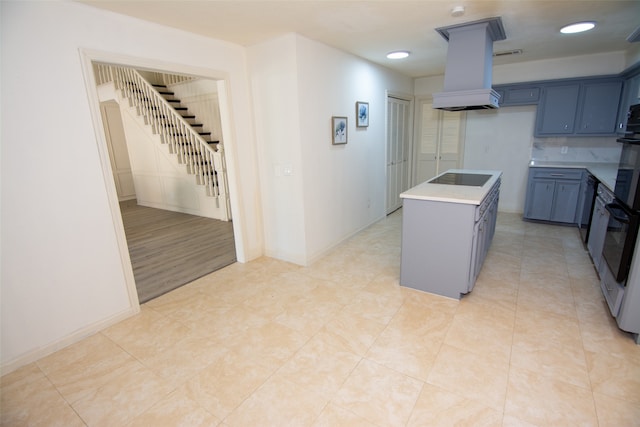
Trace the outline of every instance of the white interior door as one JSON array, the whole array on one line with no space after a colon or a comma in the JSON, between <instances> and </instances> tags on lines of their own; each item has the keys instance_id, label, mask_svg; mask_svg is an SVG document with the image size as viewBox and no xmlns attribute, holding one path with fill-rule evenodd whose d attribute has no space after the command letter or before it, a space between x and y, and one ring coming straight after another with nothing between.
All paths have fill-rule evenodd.
<instances>
[{"instance_id":1,"label":"white interior door","mask_svg":"<svg viewBox=\"0 0 640 427\"><path fill-rule=\"evenodd\" d=\"M419 102L418 127L418 135L420 139L418 145L416 175L416 182L423 182L449 169L462 167L461 159L463 134L464 113L444 111L433 109L430 101Z\"/></svg>"},{"instance_id":2,"label":"white interior door","mask_svg":"<svg viewBox=\"0 0 640 427\"><path fill-rule=\"evenodd\" d=\"M409 160L410 150L410 101L393 97L387 97L387 104L387 214L391 213L402 206L402 202L399 196L401 193L409 188L409 182L410 164Z\"/></svg>"}]
</instances>

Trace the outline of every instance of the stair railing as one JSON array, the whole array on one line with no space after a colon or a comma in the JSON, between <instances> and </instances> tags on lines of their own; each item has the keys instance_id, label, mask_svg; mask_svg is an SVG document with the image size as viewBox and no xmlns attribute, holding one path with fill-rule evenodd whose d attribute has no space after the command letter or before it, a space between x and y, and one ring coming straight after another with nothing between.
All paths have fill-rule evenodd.
<instances>
[{"instance_id":1,"label":"stair railing","mask_svg":"<svg viewBox=\"0 0 640 427\"><path fill-rule=\"evenodd\" d=\"M98 84L113 82L116 89L129 101L129 105L136 108L138 115L143 116L146 123L152 127L154 133L159 134L163 143L167 144L171 153L175 153L181 163L186 164L188 172L195 175L198 183L205 186L208 195L216 198L222 197L226 206L227 192L226 171L222 148L219 144L216 149L212 148L148 81L143 78L135 69L104 64L96 64L96 78Z\"/></svg>"}]
</instances>

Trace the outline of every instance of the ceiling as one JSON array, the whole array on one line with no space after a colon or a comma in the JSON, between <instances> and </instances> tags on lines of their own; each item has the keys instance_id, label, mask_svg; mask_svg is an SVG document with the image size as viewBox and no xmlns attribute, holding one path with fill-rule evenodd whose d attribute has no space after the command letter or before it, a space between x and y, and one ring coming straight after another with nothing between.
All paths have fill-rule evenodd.
<instances>
[{"instance_id":1,"label":"ceiling","mask_svg":"<svg viewBox=\"0 0 640 427\"><path fill-rule=\"evenodd\" d=\"M625 39L637 29L640 22L640 1L602 0L598 1L580 0L551 1L541 0L430 0L414 1L392 0L362 1L298 0L279 1L263 0L254 1L176 0L78 0L85 4L209 37L248 46L288 33L293 32L395 70L411 77L418 77L443 74L446 60L447 43L434 28L501 16L507 39L494 42L494 53L522 48L523 54L495 57L494 65L615 51L625 51L634 46ZM562 36L558 31L563 25L583 20L597 21L596 28L586 33ZM392 61L386 58L386 54L394 50L409 50L412 55L408 59ZM465 6L464 16L454 17L450 13L454 6Z\"/></svg>"}]
</instances>

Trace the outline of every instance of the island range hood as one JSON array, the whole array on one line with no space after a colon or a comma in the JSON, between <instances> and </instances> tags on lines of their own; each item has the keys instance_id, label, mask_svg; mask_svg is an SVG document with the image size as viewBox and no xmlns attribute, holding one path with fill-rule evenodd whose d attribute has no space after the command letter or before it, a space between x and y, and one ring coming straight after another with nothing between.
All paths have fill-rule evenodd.
<instances>
[{"instance_id":1,"label":"island range hood","mask_svg":"<svg viewBox=\"0 0 640 427\"><path fill-rule=\"evenodd\" d=\"M433 108L451 111L459 111L483 109L498 109L499 94L491 88L492 74L493 42L506 39L500 16L436 29L449 43L445 72L444 91L433 95Z\"/></svg>"}]
</instances>

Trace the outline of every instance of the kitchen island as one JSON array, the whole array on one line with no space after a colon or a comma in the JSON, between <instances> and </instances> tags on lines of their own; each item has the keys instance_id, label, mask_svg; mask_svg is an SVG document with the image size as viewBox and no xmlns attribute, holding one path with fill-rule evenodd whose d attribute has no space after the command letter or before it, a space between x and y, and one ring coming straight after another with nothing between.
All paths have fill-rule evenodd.
<instances>
[{"instance_id":1,"label":"kitchen island","mask_svg":"<svg viewBox=\"0 0 640 427\"><path fill-rule=\"evenodd\" d=\"M458 299L472 290L493 237L495 229L501 175L502 171L453 169L414 187L401 194L403 201L402 248L401 261L400 285L452 298Z\"/></svg>"}]
</instances>

